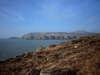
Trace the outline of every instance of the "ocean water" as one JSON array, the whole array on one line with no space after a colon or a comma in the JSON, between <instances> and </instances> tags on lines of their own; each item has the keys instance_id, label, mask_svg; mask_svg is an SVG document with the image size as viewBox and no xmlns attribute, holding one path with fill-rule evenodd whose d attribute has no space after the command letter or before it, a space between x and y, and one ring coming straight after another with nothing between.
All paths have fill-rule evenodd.
<instances>
[{"instance_id":1,"label":"ocean water","mask_svg":"<svg viewBox=\"0 0 100 75\"><path fill-rule=\"evenodd\" d=\"M32 52L36 51L37 47L40 46L47 47L51 45L56 44L56 45L61 43L64 42L71 41L69 40L32 40L18 39L0 39L0 60L3 60L7 58L13 58L25 52Z\"/></svg>"}]
</instances>

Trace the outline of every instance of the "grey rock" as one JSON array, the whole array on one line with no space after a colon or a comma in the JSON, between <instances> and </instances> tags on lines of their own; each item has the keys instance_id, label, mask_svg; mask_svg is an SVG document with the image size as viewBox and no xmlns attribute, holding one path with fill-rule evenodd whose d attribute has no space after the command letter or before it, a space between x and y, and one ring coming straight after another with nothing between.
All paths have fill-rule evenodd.
<instances>
[{"instance_id":1,"label":"grey rock","mask_svg":"<svg viewBox=\"0 0 100 75\"><path fill-rule=\"evenodd\" d=\"M76 46L75 44L74 48L78 48L77 44Z\"/></svg>"},{"instance_id":2,"label":"grey rock","mask_svg":"<svg viewBox=\"0 0 100 75\"><path fill-rule=\"evenodd\" d=\"M42 70L40 71L40 75L52 75L51 72L52 71L48 71Z\"/></svg>"},{"instance_id":3,"label":"grey rock","mask_svg":"<svg viewBox=\"0 0 100 75\"><path fill-rule=\"evenodd\" d=\"M44 47L40 46L35 50L37 51L45 49Z\"/></svg>"}]
</instances>

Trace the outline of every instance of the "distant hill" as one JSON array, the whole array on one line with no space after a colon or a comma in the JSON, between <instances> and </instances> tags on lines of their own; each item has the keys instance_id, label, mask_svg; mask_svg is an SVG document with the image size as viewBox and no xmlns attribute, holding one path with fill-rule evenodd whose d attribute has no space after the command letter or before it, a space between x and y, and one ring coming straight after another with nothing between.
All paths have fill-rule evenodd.
<instances>
[{"instance_id":1,"label":"distant hill","mask_svg":"<svg viewBox=\"0 0 100 75\"><path fill-rule=\"evenodd\" d=\"M88 32L81 30L77 30L77 31L69 33L65 32L44 32L46 33L40 32L34 32L26 34L22 36L23 39L36 40L60 40L73 39L83 36L89 36L97 34L97 33Z\"/></svg>"},{"instance_id":2,"label":"distant hill","mask_svg":"<svg viewBox=\"0 0 100 75\"><path fill-rule=\"evenodd\" d=\"M89 33L83 30L78 30L73 33L76 33L85 34Z\"/></svg>"},{"instance_id":3,"label":"distant hill","mask_svg":"<svg viewBox=\"0 0 100 75\"><path fill-rule=\"evenodd\" d=\"M8 39L20 39L22 38L16 37L11 37Z\"/></svg>"}]
</instances>

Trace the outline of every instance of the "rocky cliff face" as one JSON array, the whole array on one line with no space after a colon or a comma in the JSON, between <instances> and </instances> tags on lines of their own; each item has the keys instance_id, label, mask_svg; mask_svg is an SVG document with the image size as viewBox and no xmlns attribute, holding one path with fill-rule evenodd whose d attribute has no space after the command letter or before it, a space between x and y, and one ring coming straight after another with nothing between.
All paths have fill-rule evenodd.
<instances>
[{"instance_id":1,"label":"rocky cliff face","mask_svg":"<svg viewBox=\"0 0 100 75\"><path fill-rule=\"evenodd\" d=\"M26 52L21 55L17 56L14 58L9 58L5 60L1 61L0 62L0 75L100 75L100 35L97 35L93 36L86 36L78 38L75 40L70 41L68 42L64 42L58 45L52 45L46 48L40 47L35 51L37 52Z\"/></svg>"},{"instance_id":2,"label":"rocky cliff face","mask_svg":"<svg viewBox=\"0 0 100 75\"><path fill-rule=\"evenodd\" d=\"M93 35L97 33L91 33L79 30L80 31L76 31L72 33L60 32L50 32L42 33L36 32L38 33L35 32L26 34L23 36L21 37L24 39L37 40L62 40L69 39L73 39L83 36L88 36L86 35L90 36L88 35Z\"/></svg>"}]
</instances>

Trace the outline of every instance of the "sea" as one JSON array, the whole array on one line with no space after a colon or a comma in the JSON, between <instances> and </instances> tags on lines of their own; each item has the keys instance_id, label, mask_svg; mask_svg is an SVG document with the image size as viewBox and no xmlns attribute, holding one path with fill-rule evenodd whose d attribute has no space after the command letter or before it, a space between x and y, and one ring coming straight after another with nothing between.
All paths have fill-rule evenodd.
<instances>
[{"instance_id":1,"label":"sea","mask_svg":"<svg viewBox=\"0 0 100 75\"><path fill-rule=\"evenodd\" d=\"M51 45L55 45L59 44L63 42L67 42L71 40L32 40L18 39L0 39L0 60L4 60L8 58L13 58L19 55L20 55L25 52L35 52L38 47L40 46L45 47L45 48L50 46Z\"/></svg>"}]
</instances>

